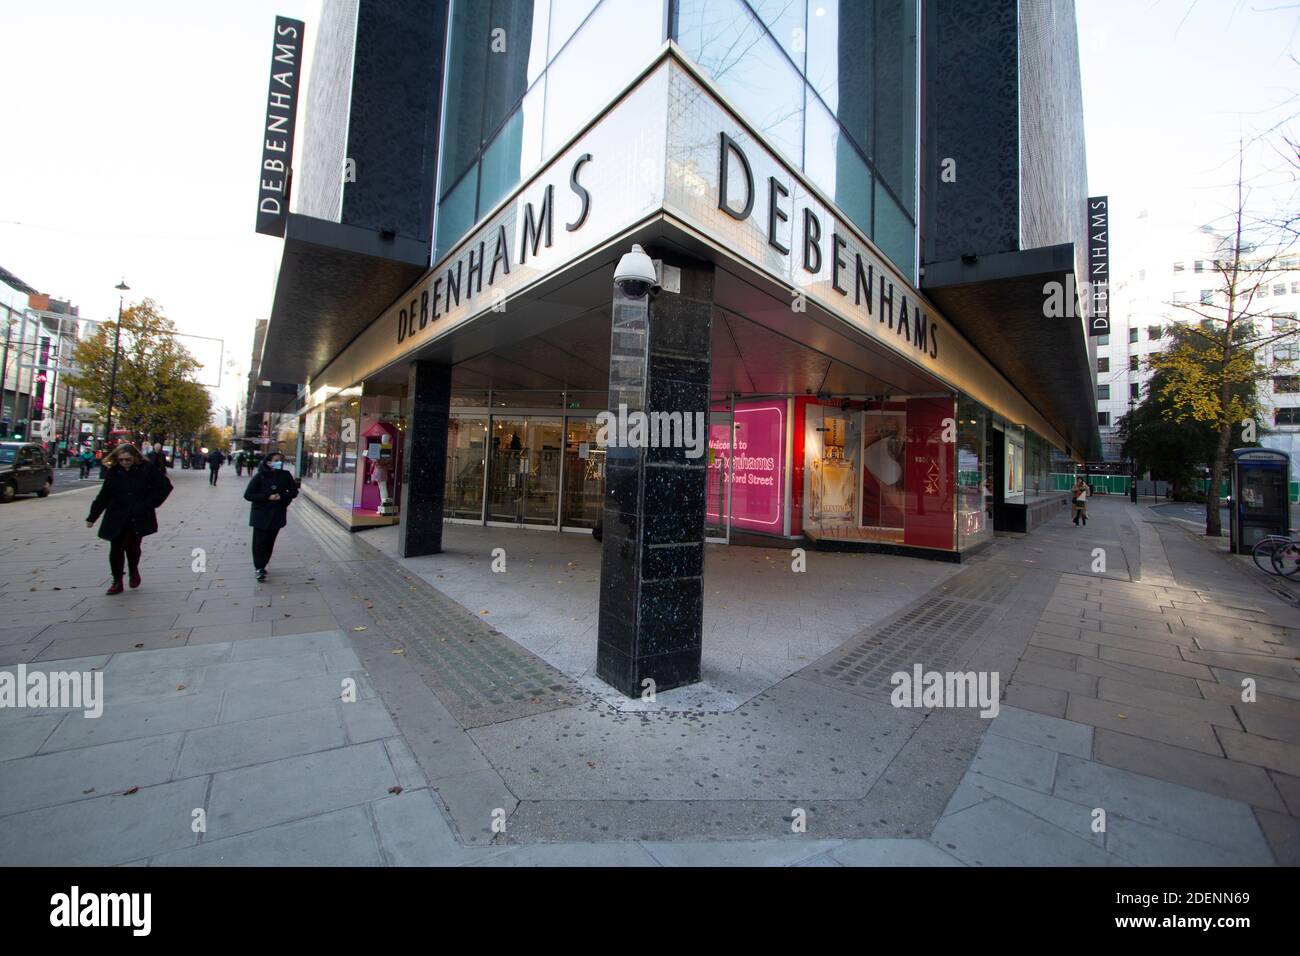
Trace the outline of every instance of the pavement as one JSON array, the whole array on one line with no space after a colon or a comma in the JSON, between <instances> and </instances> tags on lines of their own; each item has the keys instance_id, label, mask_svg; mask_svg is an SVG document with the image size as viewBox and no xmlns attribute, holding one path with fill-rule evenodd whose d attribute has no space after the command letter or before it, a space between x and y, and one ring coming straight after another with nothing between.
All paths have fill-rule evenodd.
<instances>
[{"instance_id":1,"label":"pavement","mask_svg":"<svg viewBox=\"0 0 1300 956\"><path fill-rule=\"evenodd\" d=\"M104 716L69 709L0 707L0 861L10 865L1295 865L1300 850L1300 593L1142 505L1094 498L1086 529L1058 516L1029 536L1003 536L963 566L809 551L807 574L791 571L789 552L717 547L706 556L706 686L628 705L594 684L585 655L594 630L596 544L587 536L449 526L446 554L408 561L394 558L389 528L350 535L300 497L263 585L252 580L243 481L226 468L214 490L203 473L172 471L175 492L159 513L160 533L146 540L142 588L109 598L106 547L83 523L96 482L44 499L20 499L0 509L0 671L102 672ZM999 676L1000 711L988 720L971 708L892 706L890 675L913 667ZM489 570L495 547L505 548L507 572Z\"/></svg>"}]
</instances>

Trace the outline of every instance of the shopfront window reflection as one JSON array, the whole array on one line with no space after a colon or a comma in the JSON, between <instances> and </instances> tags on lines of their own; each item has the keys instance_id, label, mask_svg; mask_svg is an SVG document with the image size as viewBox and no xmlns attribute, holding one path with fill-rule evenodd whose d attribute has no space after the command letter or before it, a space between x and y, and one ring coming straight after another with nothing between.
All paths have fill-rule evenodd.
<instances>
[{"instance_id":1,"label":"shopfront window reflection","mask_svg":"<svg viewBox=\"0 0 1300 956\"><path fill-rule=\"evenodd\" d=\"M483 494L488 428L487 418L453 416L449 422L447 475L443 514L448 518L481 520L483 509Z\"/></svg>"},{"instance_id":2,"label":"shopfront window reflection","mask_svg":"<svg viewBox=\"0 0 1300 956\"><path fill-rule=\"evenodd\" d=\"M979 403L963 395L958 404L957 454L957 523L959 548L964 548L991 538L993 533L993 479L987 456L987 433L989 426L989 412Z\"/></svg>"},{"instance_id":3,"label":"shopfront window reflection","mask_svg":"<svg viewBox=\"0 0 1300 956\"><path fill-rule=\"evenodd\" d=\"M311 411L307 416L307 430L304 438L303 469L303 483L331 504L350 512L355 502L355 481L357 469L360 429L360 388L352 388L339 393Z\"/></svg>"},{"instance_id":4,"label":"shopfront window reflection","mask_svg":"<svg viewBox=\"0 0 1300 956\"><path fill-rule=\"evenodd\" d=\"M494 417L489 432L487 520L493 522L546 525L557 525L559 504L562 423L560 419L528 417Z\"/></svg>"},{"instance_id":5,"label":"shopfront window reflection","mask_svg":"<svg viewBox=\"0 0 1300 956\"><path fill-rule=\"evenodd\" d=\"M598 430L597 419L568 419L566 433L564 471L563 526L574 528L594 528L601 517L604 501L605 449L598 446L596 439Z\"/></svg>"}]
</instances>

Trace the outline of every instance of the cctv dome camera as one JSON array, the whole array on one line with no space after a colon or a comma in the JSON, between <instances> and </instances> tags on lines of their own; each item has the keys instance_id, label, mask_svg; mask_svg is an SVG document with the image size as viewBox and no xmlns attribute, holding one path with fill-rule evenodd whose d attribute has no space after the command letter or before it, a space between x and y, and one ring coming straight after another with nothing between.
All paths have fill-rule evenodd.
<instances>
[{"instance_id":1,"label":"cctv dome camera","mask_svg":"<svg viewBox=\"0 0 1300 956\"><path fill-rule=\"evenodd\" d=\"M631 251L622 256L615 271L614 282L624 294L630 297L637 298L658 292L661 287L652 261L639 244L634 244Z\"/></svg>"}]
</instances>

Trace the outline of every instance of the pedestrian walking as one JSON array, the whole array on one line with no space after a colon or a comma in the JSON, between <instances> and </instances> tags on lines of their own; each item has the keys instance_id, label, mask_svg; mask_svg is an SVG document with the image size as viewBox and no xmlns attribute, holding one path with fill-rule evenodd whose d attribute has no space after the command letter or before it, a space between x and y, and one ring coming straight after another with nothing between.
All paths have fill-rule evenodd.
<instances>
[{"instance_id":1,"label":"pedestrian walking","mask_svg":"<svg viewBox=\"0 0 1300 956\"><path fill-rule=\"evenodd\" d=\"M265 458L245 489L244 498L251 503L249 524L252 528L252 555L257 581L266 581L267 569L279 530L287 524L287 508L298 493L297 485L291 473L284 470L284 459L280 453L270 453Z\"/></svg>"},{"instance_id":2,"label":"pedestrian walking","mask_svg":"<svg viewBox=\"0 0 1300 956\"><path fill-rule=\"evenodd\" d=\"M225 458L220 451L214 448L207 454L207 460L209 471L209 480L210 486L217 486L218 474Z\"/></svg>"},{"instance_id":3,"label":"pedestrian walking","mask_svg":"<svg viewBox=\"0 0 1300 956\"><path fill-rule=\"evenodd\" d=\"M78 456L78 461L80 468L79 478L83 480L88 478L91 469L95 462L95 455L89 446L84 446Z\"/></svg>"},{"instance_id":4,"label":"pedestrian walking","mask_svg":"<svg viewBox=\"0 0 1300 956\"><path fill-rule=\"evenodd\" d=\"M172 486L163 469L156 468L146 461L133 444L121 443L105 459L107 474L97 496L92 503L86 523L91 528L102 515L98 537L110 542L109 562L113 581L106 593L111 595L123 592L124 561L129 570L131 588L139 587L141 580L139 568L142 538L157 531L156 510L171 493Z\"/></svg>"},{"instance_id":5,"label":"pedestrian walking","mask_svg":"<svg viewBox=\"0 0 1300 956\"><path fill-rule=\"evenodd\" d=\"M1087 499L1090 493L1090 487L1080 476L1076 481L1071 491L1071 495L1073 510L1073 523L1077 526L1081 522L1085 527L1087 522Z\"/></svg>"},{"instance_id":6,"label":"pedestrian walking","mask_svg":"<svg viewBox=\"0 0 1300 956\"><path fill-rule=\"evenodd\" d=\"M167 467L166 455L161 444L162 443L154 443L150 452L146 457L149 463L155 467L165 471Z\"/></svg>"},{"instance_id":7,"label":"pedestrian walking","mask_svg":"<svg viewBox=\"0 0 1300 956\"><path fill-rule=\"evenodd\" d=\"M234 461L237 472L237 476L242 476L244 468L244 453L241 451L234 455Z\"/></svg>"}]
</instances>

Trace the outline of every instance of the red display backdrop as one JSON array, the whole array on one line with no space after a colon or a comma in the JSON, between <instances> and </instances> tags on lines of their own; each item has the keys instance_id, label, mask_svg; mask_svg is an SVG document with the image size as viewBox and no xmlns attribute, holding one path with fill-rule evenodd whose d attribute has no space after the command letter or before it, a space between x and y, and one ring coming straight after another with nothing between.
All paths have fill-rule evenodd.
<instances>
[{"instance_id":1,"label":"red display backdrop","mask_svg":"<svg viewBox=\"0 0 1300 956\"><path fill-rule=\"evenodd\" d=\"M954 491L956 442L943 442L944 429L951 425L955 432L955 401L947 398L917 398L907 400L907 442L905 486L906 510L904 541L905 545L952 550L955 546L955 496Z\"/></svg>"}]
</instances>

